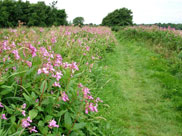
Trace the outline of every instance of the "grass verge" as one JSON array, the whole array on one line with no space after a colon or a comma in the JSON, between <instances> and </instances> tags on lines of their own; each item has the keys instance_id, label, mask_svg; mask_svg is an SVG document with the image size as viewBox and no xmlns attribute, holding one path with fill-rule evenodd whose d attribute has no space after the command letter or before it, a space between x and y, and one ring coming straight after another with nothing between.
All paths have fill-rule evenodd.
<instances>
[{"instance_id":1,"label":"grass verge","mask_svg":"<svg viewBox=\"0 0 182 136\"><path fill-rule=\"evenodd\" d=\"M171 100L166 97L164 97L167 92L171 91L172 88L166 86L166 85L171 86L175 81L175 77L171 75L168 71L170 68L166 60L160 55L151 51L151 50L147 48L146 43L128 40L122 40L116 48L114 52L107 55L105 60L101 62L102 69L95 71L95 79L97 83L97 88L101 88L97 95L102 98L104 102L100 110L99 115L106 119L100 127L103 129L105 135L110 136L181 136L182 132L181 117L180 113L174 109L174 104ZM163 84L165 80L166 84Z\"/></svg>"}]
</instances>

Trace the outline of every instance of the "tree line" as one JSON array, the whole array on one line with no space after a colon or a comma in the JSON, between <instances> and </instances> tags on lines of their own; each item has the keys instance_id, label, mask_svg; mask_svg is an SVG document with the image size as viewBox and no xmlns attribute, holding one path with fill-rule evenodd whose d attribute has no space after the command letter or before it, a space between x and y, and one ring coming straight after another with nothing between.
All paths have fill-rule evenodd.
<instances>
[{"instance_id":1,"label":"tree line","mask_svg":"<svg viewBox=\"0 0 182 136\"><path fill-rule=\"evenodd\" d=\"M84 18L82 17L76 17L73 21L68 23L67 20L67 15L64 9L61 10L56 8L57 1L53 1L50 5L46 5L42 0L42 2L38 2L35 4L33 4L28 1L24 2L21 0L15 1L17 0L0 0L0 28L11 27L17 27L20 21L25 25L31 27L29 26L33 26L48 27L54 25L54 26L65 25L72 25L72 23L75 25L82 26L87 24L84 24ZM137 24L133 24L133 15L132 11L126 8L121 8L115 10L107 15L107 16L103 18L101 25L106 26L112 27L114 31L118 29L123 26L131 25L135 25ZM162 23L156 23L155 25L160 26L158 27L168 28L169 26L178 30L182 30L182 24ZM96 26L91 23L89 24L86 25ZM144 24L147 25L151 25L149 24Z\"/></svg>"},{"instance_id":2,"label":"tree line","mask_svg":"<svg viewBox=\"0 0 182 136\"><path fill-rule=\"evenodd\" d=\"M43 2L38 2L35 4L33 4L28 1L24 2L20 0L17 1L13 0L0 0L0 26L1 28L8 27L14 27L18 26L18 22L20 21L24 23L25 25L30 26L39 26L43 27L55 25L56 26L63 25L67 25L67 19L66 21L67 15L65 11L66 10L60 10L55 7L55 6L57 3L57 1L53 1L50 5L47 5Z\"/></svg>"}]
</instances>

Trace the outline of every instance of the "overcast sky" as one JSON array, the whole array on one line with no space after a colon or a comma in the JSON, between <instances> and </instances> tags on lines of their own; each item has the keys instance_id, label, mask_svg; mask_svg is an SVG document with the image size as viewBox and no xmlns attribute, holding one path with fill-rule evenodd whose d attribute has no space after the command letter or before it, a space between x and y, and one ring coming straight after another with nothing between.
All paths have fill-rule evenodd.
<instances>
[{"instance_id":1,"label":"overcast sky","mask_svg":"<svg viewBox=\"0 0 182 136\"><path fill-rule=\"evenodd\" d=\"M75 17L80 16L84 17L85 21L85 23L92 23L99 24L103 21L102 20L108 13L120 8L125 7L132 10L133 14L133 19L134 23L140 24L143 23L160 23L158 22L165 23L170 23L168 22L175 23L182 23L182 0L58 0L58 4L55 6L59 9L65 9L68 16L68 21L73 20ZM34 3L38 1L43 1L47 4L51 3L54 0L28 0L32 3Z\"/></svg>"}]
</instances>

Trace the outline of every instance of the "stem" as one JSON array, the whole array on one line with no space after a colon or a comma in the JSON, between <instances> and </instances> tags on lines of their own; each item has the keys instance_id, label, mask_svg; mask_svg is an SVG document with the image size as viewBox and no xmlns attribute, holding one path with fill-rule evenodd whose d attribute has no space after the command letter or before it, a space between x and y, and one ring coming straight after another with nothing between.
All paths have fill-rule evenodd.
<instances>
[{"instance_id":1,"label":"stem","mask_svg":"<svg viewBox=\"0 0 182 136\"><path fill-rule=\"evenodd\" d=\"M45 83L43 89L41 96L40 95L39 107L41 105L42 99L45 89Z\"/></svg>"},{"instance_id":2,"label":"stem","mask_svg":"<svg viewBox=\"0 0 182 136\"><path fill-rule=\"evenodd\" d=\"M69 136L69 135L71 132L77 120L76 118L72 126L67 135L68 136Z\"/></svg>"}]
</instances>

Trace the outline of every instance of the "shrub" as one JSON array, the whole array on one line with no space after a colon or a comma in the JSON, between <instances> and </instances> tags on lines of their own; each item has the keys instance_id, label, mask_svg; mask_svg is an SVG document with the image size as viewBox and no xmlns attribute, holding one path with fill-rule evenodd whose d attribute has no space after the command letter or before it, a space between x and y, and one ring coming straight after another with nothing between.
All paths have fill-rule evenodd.
<instances>
[{"instance_id":1,"label":"shrub","mask_svg":"<svg viewBox=\"0 0 182 136\"><path fill-rule=\"evenodd\" d=\"M102 25L107 26L124 26L131 25L133 24L132 19L133 19L132 12L132 11L126 8L120 8L122 9L117 9L114 11L108 14L102 21Z\"/></svg>"}]
</instances>

